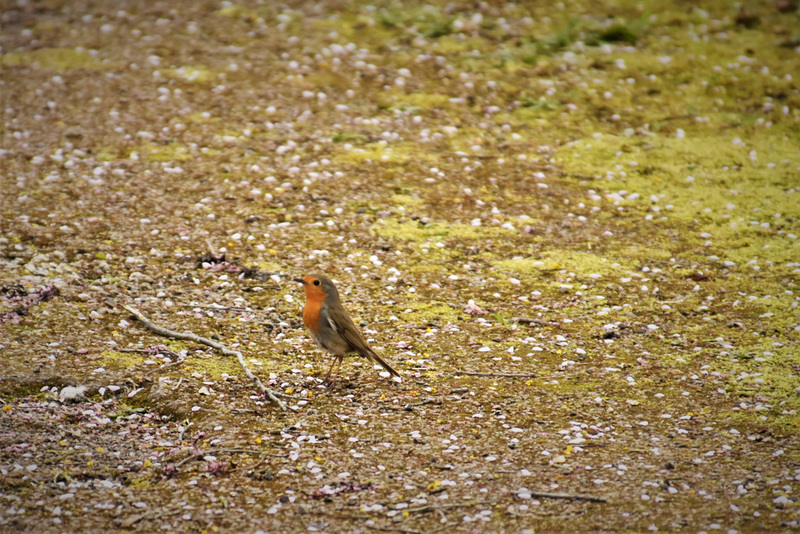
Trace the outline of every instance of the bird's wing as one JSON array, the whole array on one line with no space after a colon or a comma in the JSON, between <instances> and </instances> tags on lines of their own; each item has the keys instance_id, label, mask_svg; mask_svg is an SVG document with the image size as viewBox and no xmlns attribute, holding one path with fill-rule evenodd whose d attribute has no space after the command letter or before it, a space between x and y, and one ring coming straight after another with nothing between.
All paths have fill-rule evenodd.
<instances>
[{"instance_id":1,"label":"bird's wing","mask_svg":"<svg viewBox=\"0 0 800 534\"><path fill-rule=\"evenodd\" d=\"M346 312L342 313L334 312L333 314L327 313L325 315L332 328L342 336L351 346L355 352L373 362L377 363L394 376L400 376L383 358L373 351L358 329L355 325L350 317Z\"/></svg>"},{"instance_id":2,"label":"bird's wing","mask_svg":"<svg viewBox=\"0 0 800 534\"><path fill-rule=\"evenodd\" d=\"M339 328L336 323L324 307L321 312L321 319L324 319L327 323L334 331L334 332L339 333Z\"/></svg>"},{"instance_id":3,"label":"bird's wing","mask_svg":"<svg viewBox=\"0 0 800 534\"><path fill-rule=\"evenodd\" d=\"M322 317L336 333L340 334L352 347L354 351L361 353L362 349L369 349L368 345L360 333L350 317L346 312L333 311L323 307Z\"/></svg>"}]
</instances>

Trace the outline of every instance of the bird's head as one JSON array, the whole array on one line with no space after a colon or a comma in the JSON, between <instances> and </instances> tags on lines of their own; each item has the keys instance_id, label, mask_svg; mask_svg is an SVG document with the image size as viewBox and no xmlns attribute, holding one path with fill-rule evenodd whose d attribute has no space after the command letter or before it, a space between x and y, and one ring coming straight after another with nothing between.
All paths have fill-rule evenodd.
<instances>
[{"instance_id":1,"label":"bird's head","mask_svg":"<svg viewBox=\"0 0 800 534\"><path fill-rule=\"evenodd\" d=\"M338 300L338 292L334 284L327 276L320 274L315 274L311 275L307 275L302 278L293 279L302 284L305 292L306 298L313 300L323 300L327 297L331 296Z\"/></svg>"}]
</instances>

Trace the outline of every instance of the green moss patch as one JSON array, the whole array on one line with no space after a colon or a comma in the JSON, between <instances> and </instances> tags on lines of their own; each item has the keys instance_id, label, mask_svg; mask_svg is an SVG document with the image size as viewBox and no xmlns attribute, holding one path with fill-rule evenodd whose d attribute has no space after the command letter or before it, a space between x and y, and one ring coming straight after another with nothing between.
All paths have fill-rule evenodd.
<instances>
[{"instance_id":1,"label":"green moss patch","mask_svg":"<svg viewBox=\"0 0 800 534\"><path fill-rule=\"evenodd\" d=\"M67 71L81 69L94 69L101 68L102 64L92 55L85 51L67 48L41 48L33 51L6 53L0 56L0 64L7 67L24 66L31 66L53 71Z\"/></svg>"},{"instance_id":2,"label":"green moss patch","mask_svg":"<svg viewBox=\"0 0 800 534\"><path fill-rule=\"evenodd\" d=\"M413 221L382 220L372 226L372 229L377 235L411 241L419 243L425 241L441 241L448 238L470 241L493 237L513 235L514 231L496 227L484 227L463 223L432 223L426 224Z\"/></svg>"},{"instance_id":3,"label":"green moss patch","mask_svg":"<svg viewBox=\"0 0 800 534\"><path fill-rule=\"evenodd\" d=\"M586 252L554 251L546 251L536 258L531 257L527 258L504 260L494 262L494 265L506 271L522 274L532 274L550 271L558 271L565 270L583 276L588 276L593 274L602 276L617 272L623 272L628 269L628 265L613 261L601 256Z\"/></svg>"},{"instance_id":4,"label":"green moss patch","mask_svg":"<svg viewBox=\"0 0 800 534\"><path fill-rule=\"evenodd\" d=\"M170 78L177 79L193 83L205 83L217 78L218 74L212 71L205 65L186 65L174 68L163 69L159 72Z\"/></svg>"}]
</instances>

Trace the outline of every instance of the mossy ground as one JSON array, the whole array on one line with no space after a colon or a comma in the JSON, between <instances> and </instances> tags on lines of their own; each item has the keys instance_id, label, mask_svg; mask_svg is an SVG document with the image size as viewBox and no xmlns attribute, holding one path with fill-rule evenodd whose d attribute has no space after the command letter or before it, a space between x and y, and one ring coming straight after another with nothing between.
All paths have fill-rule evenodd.
<instances>
[{"instance_id":1,"label":"mossy ground","mask_svg":"<svg viewBox=\"0 0 800 534\"><path fill-rule=\"evenodd\" d=\"M265 2L110 5L22 2L0 8L0 231L0 347L5 371L1 382L0 526L19 530L321 531L488 532L792 531L798 529L800 366L797 282L800 275L800 119L798 11L792 2L623 2L598 3L308 2L289 7ZM345 304L372 343L405 377L402 386L383 379L362 360L349 357L334 388L319 385L331 359L312 348L298 318L303 294L292 278L324 271L337 281ZM169 341L146 331L120 307L133 304L157 323L211 337L242 352L252 371L299 410L282 413L259 395L236 362L193 343ZM537 498L536 492L600 495L607 503ZM88 387L75 403L59 398L70 384ZM38 303L35 291L57 285L59 296ZM197 262L208 252L228 263Z\"/></svg>"}]
</instances>

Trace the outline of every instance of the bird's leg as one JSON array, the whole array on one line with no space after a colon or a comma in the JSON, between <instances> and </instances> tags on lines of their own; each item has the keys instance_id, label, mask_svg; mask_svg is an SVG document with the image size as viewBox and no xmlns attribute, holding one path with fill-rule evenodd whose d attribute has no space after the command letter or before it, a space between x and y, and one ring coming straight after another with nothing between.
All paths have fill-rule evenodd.
<instances>
[{"instance_id":1,"label":"bird's leg","mask_svg":"<svg viewBox=\"0 0 800 534\"><path fill-rule=\"evenodd\" d=\"M339 357L335 356L323 381L324 383L328 383L333 367L336 363Z\"/></svg>"},{"instance_id":2,"label":"bird's leg","mask_svg":"<svg viewBox=\"0 0 800 534\"><path fill-rule=\"evenodd\" d=\"M337 367L336 365L336 371L333 376L333 378L330 384L332 386L336 383L340 369L342 363L344 359L344 355L337 355L336 358Z\"/></svg>"},{"instance_id":3,"label":"bird's leg","mask_svg":"<svg viewBox=\"0 0 800 534\"><path fill-rule=\"evenodd\" d=\"M338 377L340 371L341 365L344 359L344 356L342 355L337 357L338 359L338 363L337 367L336 376Z\"/></svg>"}]
</instances>

